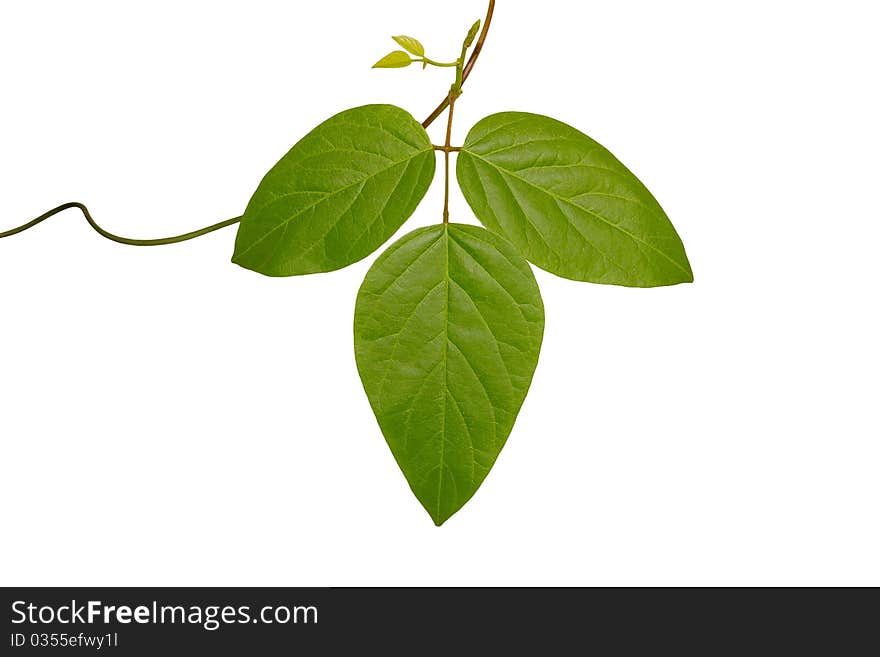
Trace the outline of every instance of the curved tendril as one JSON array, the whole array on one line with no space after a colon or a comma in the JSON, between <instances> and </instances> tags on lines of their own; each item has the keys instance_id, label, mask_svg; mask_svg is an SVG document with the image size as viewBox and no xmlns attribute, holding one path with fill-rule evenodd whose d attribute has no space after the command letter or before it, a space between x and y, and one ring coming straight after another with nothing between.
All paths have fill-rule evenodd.
<instances>
[{"instance_id":1,"label":"curved tendril","mask_svg":"<svg viewBox=\"0 0 880 657\"><path fill-rule=\"evenodd\" d=\"M51 210L23 225L5 232L0 233L0 239L12 236L25 231L62 212L69 209L76 209L80 210L88 223L95 231L103 237L114 242L134 246L157 246L173 244L187 241L238 223L241 218L237 217L191 232L182 235L166 238L141 240L121 237L108 232L96 223L85 205L77 202L71 202L59 206Z\"/></svg>"}]
</instances>

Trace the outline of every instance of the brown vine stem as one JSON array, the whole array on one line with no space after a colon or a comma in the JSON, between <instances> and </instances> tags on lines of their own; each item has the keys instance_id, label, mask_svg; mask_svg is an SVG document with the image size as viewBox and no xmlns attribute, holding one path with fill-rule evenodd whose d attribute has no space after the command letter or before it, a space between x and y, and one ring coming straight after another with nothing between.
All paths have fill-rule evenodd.
<instances>
[{"instance_id":1,"label":"brown vine stem","mask_svg":"<svg viewBox=\"0 0 880 657\"><path fill-rule=\"evenodd\" d=\"M241 217L232 218L207 227L178 236L158 239L129 239L112 234L101 227L95 222L86 206L78 202L70 202L61 205L20 226L0 233L0 239L19 234L68 209L78 209L92 228L104 238L122 244L134 246L156 246L174 244L194 239L240 222ZM444 209L444 222L448 222L449 180L449 153L461 150L451 146L451 132L455 95L450 93L422 124L426 129L448 108L450 109L445 146L434 148L444 152L446 163L446 189ZM490 28L496 4L495 0L490 0L485 21L473 51L463 70L461 84L468 79L482 50Z\"/></svg>"},{"instance_id":2,"label":"brown vine stem","mask_svg":"<svg viewBox=\"0 0 880 657\"><path fill-rule=\"evenodd\" d=\"M481 53L490 29L496 4L495 0L490 0L485 20L484 20L482 29L473 51L464 69L462 77L462 85L468 79ZM422 124L426 130L443 113L450 104L450 98L448 95L429 116Z\"/></svg>"},{"instance_id":3,"label":"brown vine stem","mask_svg":"<svg viewBox=\"0 0 880 657\"><path fill-rule=\"evenodd\" d=\"M444 151L445 169L444 204L443 213L443 223L448 224L450 215L449 210L450 188L450 161L452 149L451 143L455 104L458 93L454 88L448 96L448 118Z\"/></svg>"}]
</instances>

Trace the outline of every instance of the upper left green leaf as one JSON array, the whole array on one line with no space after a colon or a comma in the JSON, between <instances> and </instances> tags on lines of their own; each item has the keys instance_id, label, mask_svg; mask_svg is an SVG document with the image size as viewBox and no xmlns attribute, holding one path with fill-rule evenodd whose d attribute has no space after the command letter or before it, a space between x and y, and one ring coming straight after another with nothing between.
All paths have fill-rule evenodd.
<instances>
[{"instance_id":1,"label":"upper left green leaf","mask_svg":"<svg viewBox=\"0 0 880 657\"><path fill-rule=\"evenodd\" d=\"M424 128L405 110L391 105L369 105L342 112L317 127L292 148L264 178L250 202L242 219L236 240L233 263L269 276L291 276L338 270L368 256L388 240L412 214L426 193L435 174L436 159L431 142Z\"/></svg>"}]
</instances>

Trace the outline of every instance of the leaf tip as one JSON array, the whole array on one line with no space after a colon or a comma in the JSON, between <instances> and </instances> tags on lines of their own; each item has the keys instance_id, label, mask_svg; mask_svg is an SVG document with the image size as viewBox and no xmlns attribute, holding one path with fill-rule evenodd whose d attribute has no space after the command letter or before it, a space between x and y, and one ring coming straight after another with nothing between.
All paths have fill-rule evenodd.
<instances>
[{"instance_id":1,"label":"leaf tip","mask_svg":"<svg viewBox=\"0 0 880 657\"><path fill-rule=\"evenodd\" d=\"M682 268L682 276L679 282L681 284L692 284L695 282L695 278L692 267L689 261L686 256L685 256Z\"/></svg>"},{"instance_id":2,"label":"leaf tip","mask_svg":"<svg viewBox=\"0 0 880 657\"><path fill-rule=\"evenodd\" d=\"M442 526L450 519L451 515L443 515L439 514L429 513L434 524L438 528Z\"/></svg>"},{"instance_id":3,"label":"leaf tip","mask_svg":"<svg viewBox=\"0 0 880 657\"><path fill-rule=\"evenodd\" d=\"M696 281L692 271L689 267L685 270L682 270L680 276L660 280L653 284L646 287L667 287L692 284Z\"/></svg>"}]
</instances>

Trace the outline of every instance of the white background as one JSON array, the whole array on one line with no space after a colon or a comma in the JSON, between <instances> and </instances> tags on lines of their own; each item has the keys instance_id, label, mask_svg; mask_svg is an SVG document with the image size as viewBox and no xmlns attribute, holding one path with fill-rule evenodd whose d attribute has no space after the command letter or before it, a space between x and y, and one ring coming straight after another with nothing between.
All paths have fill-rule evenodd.
<instances>
[{"instance_id":1,"label":"white background","mask_svg":"<svg viewBox=\"0 0 880 657\"><path fill-rule=\"evenodd\" d=\"M438 530L409 491L378 430L357 376L352 347L353 300L373 257L339 273L274 281L230 265L234 228L184 245L142 250L103 241L72 211L0 245L0 584L14 585L880 585L878 369L878 268L880 159L876 2L743 1L501 2L485 52L457 109L456 142L478 118L500 110L536 111L570 122L607 146L642 178L663 204L685 241L698 280L694 286L634 291L573 283L537 271L547 310L545 344L531 393L501 459L470 505ZM138 238L177 234L241 213L262 175L307 131L341 109L373 102L395 102L423 119L449 87L448 70L371 71L370 64L395 46L387 36L404 32L422 39L436 58L454 58L466 28L486 10L482 0L455 2L55 2L35 1L0 5L0 227L9 228L65 201L82 200L108 230ZM403 232L440 220L441 179ZM454 220L475 222L456 192Z\"/></svg>"}]
</instances>

